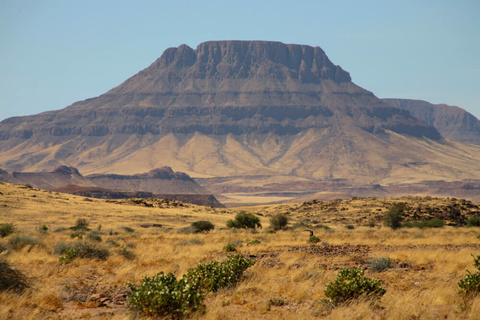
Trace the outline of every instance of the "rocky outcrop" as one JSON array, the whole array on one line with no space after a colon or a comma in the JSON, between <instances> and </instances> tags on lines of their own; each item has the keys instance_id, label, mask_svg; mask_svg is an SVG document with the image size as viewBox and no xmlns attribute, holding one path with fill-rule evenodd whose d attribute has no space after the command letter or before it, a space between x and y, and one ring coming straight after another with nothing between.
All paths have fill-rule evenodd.
<instances>
[{"instance_id":1,"label":"rocky outcrop","mask_svg":"<svg viewBox=\"0 0 480 320\"><path fill-rule=\"evenodd\" d=\"M381 99L393 106L410 112L414 117L425 122L434 127L445 137L459 141L480 145L480 120L468 112L461 108L455 106L451 106L443 104L432 104L422 100L400 99Z\"/></svg>"},{"instance_id":2,"label":"rocky outcrop","mask_svg":"<svg viewBox=\"0 0 480 320\"><path fill-rule=\"evenodd\" d=\"M197 183L186 174L181 172L175 172L169 167L159 168L143 174L127 175L97 174L84 177L75 167L61 166L55 169L51 172L17 172L9 173L4 170L0 170L0 181L30 185L38 188L56 190L65 186L69 186L68 190L98 192L98 190L107 191L112 194L119 192L123 198L130 197L158 197L158 194L208 195L208 191ZM115 197L114 195L106 197Z\"/></svg>"}]
</instances>

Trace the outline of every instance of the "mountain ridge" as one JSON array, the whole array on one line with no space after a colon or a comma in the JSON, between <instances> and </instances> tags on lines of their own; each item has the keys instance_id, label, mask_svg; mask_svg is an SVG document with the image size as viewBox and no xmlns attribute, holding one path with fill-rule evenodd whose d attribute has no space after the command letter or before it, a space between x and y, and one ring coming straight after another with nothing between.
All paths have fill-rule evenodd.
<instances>
[{"instance_id":1,"label":"mountain ridge","mask_svg":"<svg viewBox=\"0 0 480 320\"><path fill-rule=\"evenodd\" d=\"M333 64L321 48L302 45L287 45L277 42L251 41L213 41L200 44L195 50L185 45L168 49L151 65L99 97L79 101L64 109L31 116L8 119L0 123L0 167L16 171L28 170L41 171L64 165L74 166L87 174L106 174L129 175L168 165L195 178L229 177L229 183L254 188L258 182L247 178L257 176L272 177L269 182L307 180L335 181L339 179L352 184L388 184L440 180L451 181L480 178L480 148L444 138L435 127L412 116L410 112L393 106L353 83L348 72Z\"/></svg>"}]
</instances>

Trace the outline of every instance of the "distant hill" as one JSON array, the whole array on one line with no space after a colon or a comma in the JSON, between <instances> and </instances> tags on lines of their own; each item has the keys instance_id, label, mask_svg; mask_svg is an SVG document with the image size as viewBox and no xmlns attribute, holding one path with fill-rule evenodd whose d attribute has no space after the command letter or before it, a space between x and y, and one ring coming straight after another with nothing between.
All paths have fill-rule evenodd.
<instances>
[{"instance_id":1,"label":"distant hill","mask_svg":"<svg viewBox=\"0 0 480 320\"><path fill-rule=\"evenodd\" d=\"M442 104L432 104L428 102L420 100L402 99L381 99L393 106L408 111L416 118L423 121L436 128L444 137L459 141L480 145L480 120L465 110L459 107Z\"/></svg>"},{"instance_id":2,"label":"distant hill","mask_svg":"<svg viewBox=\"0 0 480 320\"><path fill-rule=\"evenodd\" d=\"M142 198L163 198L216 207L223 207L213 195L208 194L208 191L184 173L174 171L168 167L159 168L143 174L127 175L98 174L85 177L74 167L61 166L50 172L16 172L10 173L4 170L0 170L0 181L28 185L39 188L89 197L109 199Z\"/></svg>"}]
</instances>

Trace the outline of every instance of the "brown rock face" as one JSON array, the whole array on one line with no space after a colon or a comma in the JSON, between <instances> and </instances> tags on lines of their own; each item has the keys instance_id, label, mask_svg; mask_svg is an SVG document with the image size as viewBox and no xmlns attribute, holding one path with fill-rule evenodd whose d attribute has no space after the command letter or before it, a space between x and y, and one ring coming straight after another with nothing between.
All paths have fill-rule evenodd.
<instances>
[{"instance_id":1,"label":"brown rock face","mask_svg":"<svg viewBox=\"0 0 480 320\"><path fill-rule=\"evenodd\" d=\"M443 104L437 105L421 100L401 99L381 99L393 106L408 111L416 118L423 121L437 129L444 137L459 141L480 145L480 121L475 117L463 109L458 107Z\"/></svg>"},{"instance_id":2,"label":"brown rock face","mask_svg":"<svg viewBox=\"0 0 480 320\"><path fill-rule=\"evenodd\" d=\"M232 183L239 184L235 177L259 176L268 177L270 183L286 184L292 181L340 180L355 183L387 183L410 180L480 178L479 160L480 149L445 141L435 128L415 118L407 111L394 107L354 84L346 71L332 63L320 47L257 41L213 41L200 44L195 50L184 45L166 50L158 60L119 86L98 97L78 102L64 109L32 116L11 118L0 123L0 166L11 171L28 170L32 171L51 170L60 165L76 166L85 174L100 173L131 174L168 166L197 178L231 177ZM256 187L250 179L244 187Z\"/></svg>"}]
</instances>

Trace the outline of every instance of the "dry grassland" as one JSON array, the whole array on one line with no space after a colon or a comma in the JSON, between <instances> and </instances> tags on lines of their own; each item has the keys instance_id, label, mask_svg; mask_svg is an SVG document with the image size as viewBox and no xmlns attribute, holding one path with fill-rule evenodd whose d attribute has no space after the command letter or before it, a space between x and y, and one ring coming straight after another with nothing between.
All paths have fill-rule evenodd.
<instances>
[{"instance_id":1,"label":"dry grassland","mask_svg":"<svg viewBox=\"0 0 480 320\"><path fill-rule=\"evenodd\" d=\"M475 204L449 199L416 198L394 199L363 199L227 209L215 209L162 201L108 201L61 194L15 185L0 183L0 223L14 223L18 231L0 240L3 245L17 235L29 235L42 244L1 255L17 269L27 275L32 287L20 295L12 292L0 293L0 319L131 319L135 317L125 304L126 282L138 283L147 275L152 276L161 271L172 272L179 276L201 262L226 259L227 255L222 249L227 243L237 243L239 252L252 257L257 263L246 271L246 277L237 287L208 294L205 301L206 313L192 315L196 319L480 319L480 297L464 298L458 292L457 281L464 277L467 269L473 271L471 254L480 254L480 229L448 226L438 229L403 228L394 232L378 223L389 205L401 201L432 213L434 207L454 207L457 202L463 215L475 214ZM334 308L321 302L326 287L343 267L364 269L367 277L380 279L388 292L378 301L359 301ZM112 253L107 260L76 259L67 264L60 263L58 254L52 253L57 243L80 241L72 238L70 229L80 217L87 219L92 230L100 230L103 244ZM235 232L224 227L226 222L242 210L258 214L264 228L254 232L242 230ZM280 212L288 213L291 229L274 233L268 233L269 215ZM217 227L208 234L187 234L180 231L197 220L209 220ZM392 267L382 272L373 270L368 262L381 257L391 258ZM308 244L308 226L322 241L314 245ZM128 250L136 255L131 261L121 251ZM259 244L247 245L251 240L260 240ZM39 230L42 225L48 226L48 231Z\"/></svg>"}]
</instances>

